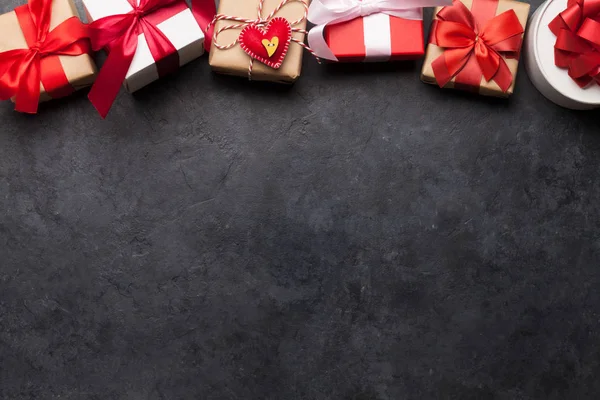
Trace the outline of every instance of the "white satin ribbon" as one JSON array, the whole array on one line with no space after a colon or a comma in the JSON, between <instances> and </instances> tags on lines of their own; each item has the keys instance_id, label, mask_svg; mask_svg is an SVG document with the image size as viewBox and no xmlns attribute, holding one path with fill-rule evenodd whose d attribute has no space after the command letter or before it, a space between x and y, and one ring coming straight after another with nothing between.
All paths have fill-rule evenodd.
<instances>
[{"instance_id":1,"label":"white satin ribbon","mask_svg":"<svg viewBox=\"0 0 600 400\"><path fill-rule=\"evenodd\" d=\"M373 24L366 22L364 38L367 56L382 59L388 58L391 54L391 40L389 26L389 16L398 17L411 20L421 20L423 16L422 7L452 5L452 0L313 0L309 8L308 20L316 25L308 32L308 43L318 57L334 61L338 61L324 39L324 30L327 25L348 21L361 17L367 17L376 14L383 14L388 20L387 24L380 25L377 23L383 23L383 19L373 18ZM377 31L372 34L368 33L366 29L371 29L378 25ZM384 36L380 36L385 25L388 29Z\"/></svg>"}]
</instances>

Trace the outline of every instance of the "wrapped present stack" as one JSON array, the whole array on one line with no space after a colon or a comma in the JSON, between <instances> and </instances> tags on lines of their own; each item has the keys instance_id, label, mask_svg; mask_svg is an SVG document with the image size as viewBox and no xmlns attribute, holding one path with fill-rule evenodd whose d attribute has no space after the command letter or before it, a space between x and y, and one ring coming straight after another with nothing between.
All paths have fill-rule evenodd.
<instances>
[{"instance_id":1,"label":"wrapped present stack","mask_svg":"<svg viewBox=\"0 0 600 400\"><path fill-rule=\"evenodd\" d=\"M319 57L332 61L347 62L371 62L418 59L424 55L423 8L451 4L451 0L313 0L310 7L308 20L316 25L308 34L309 45Z\"/></svg>"},{"instance_id":2,"label":"wrapped present stack","mask_svg":"<svg viewBox=\"0 0 600 400\"><path fill-rule=\"evenodd\" d=\"M529 4L508 0L454 0L453 5L437 9L431 29L430 39L420 79L427 83L435 84L441 87L459 89L490 96L507 97L513 93L523 35L528 17Z\"/></svg>"},{"instance_id":3,"label":"wrapped present stack","mask_svg":"<svg viewBox=\"0 0 600 400\"><path fill-rule=\"evenodd\" d=\"M6 14L0 15L0 98L4 100L13 99L16 104L16 110L28 113L37 112L39 102L66 96L81 88L91 85L95 79L96 69L89 52L91 51L86 27L80 22L75 6L71 0L29 0L28 4L21 6Z\"/></svg>"}]
</instances>

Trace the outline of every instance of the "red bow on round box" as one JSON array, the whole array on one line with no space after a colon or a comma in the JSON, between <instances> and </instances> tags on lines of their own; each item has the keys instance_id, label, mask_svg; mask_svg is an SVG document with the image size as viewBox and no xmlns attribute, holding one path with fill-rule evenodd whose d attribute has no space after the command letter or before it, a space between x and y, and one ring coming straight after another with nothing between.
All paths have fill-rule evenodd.
<instances>
[{"instance_id":1,"label":"red bow on round box","mask_svg":"<svg viewBox=\"0 0 600 400\"><path fill-rule=\"evenodd\" d=\"M505 60L511 58L518 59L524 28L514 10L510 9L495 16L500 1L486 0L474 0L470 11L460 0L454 0L453 5L444 7L437 13L437 17L432 26L430 42L443 50L441 54L430 62L435 81L442 88L454 79L454 87L470 91L479 91L483 76L487 82L496 82L502 94L506 94L511 87L514 77Z\"/></svg>"},{"instance_id":2,"label":"red bow on round box","mask_svg":"<svg viewBox=\"0 0 600 400\"><path fill-rule=\"evenodd\" d=\"M143 34L151 54L156 63L159 77L163 76L179 68L179 59L177 49L168 37L159 29L158 25L188 9L187 5L184 0L127 0L131 11L123 14L110 15L95 21L89 27L93 49L97 51L103 48L107 49L109 54L89 95L89 99L99 112L102 117L106 116L118 94L121 86L126 77L138 48L139 36ZM209 45L206 40L211 37L204 28L209 25L216 11L214 0L192 0L192 13L198 24L205 34L205 47ZM85 1L91 5L92 0Z\"/></svg>"},{"instance_id":3,"label":"red bow on round box","mask_svg":"<svg viewBox=\"0 0 600 400\"><path fill-rule=\"evenodd\" d=\"M51 98L63 97L73 93L75 89L71 86L60 61L59 56L77 56L91 52L86 28L77 17L70 17L51 31L50 28L53 0L29 0L28 4L18 7L14 10L27 43L27 48L10 50L0 53L0 99L5 100L15 97L16 111L30 113L37 113L41 92L40 81Z\"/></svg>"},{"instance_id":4,"label":"red bow on round box","mask_svg":"<svg viewBox=\"0 0 600 400\"><path fill-rule=\"evenodd\" d=\"M593 82L600 84L600 0L569 0L567 9L559 14L548 26L557 37L555 48L555 66L568 69L569 75L580 87L584 87Z\"/></svg>"}]
</instances>

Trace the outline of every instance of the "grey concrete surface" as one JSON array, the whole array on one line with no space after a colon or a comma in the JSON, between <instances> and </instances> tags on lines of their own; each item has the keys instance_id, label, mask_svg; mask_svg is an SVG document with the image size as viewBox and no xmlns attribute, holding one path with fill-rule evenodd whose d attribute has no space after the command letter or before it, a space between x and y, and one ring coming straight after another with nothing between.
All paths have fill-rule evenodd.
<instances>
[{"instance_id":1,"label":"grey concrete surface","mask_svg":"<svg viewBox=\"0 0 600 400\"><path fill-rule=\"evenodd\" d=\"M290 88L256 83L212 74L205 57L133 96L122 93L108 119L100 120L83 93L45 105L37 117L19 115L5 102L0 108L0 399L255 399L259 400L540 399L597 399L600 392L600 208L600 122L597 112L569 112L550 103L534 89L521 66L515 96L507 101L442 90L419 82L420 63L320 66L306 56L302 79ZM0 12L11 10L21 0L3 0Z\"/></svg>"}]
</instances>

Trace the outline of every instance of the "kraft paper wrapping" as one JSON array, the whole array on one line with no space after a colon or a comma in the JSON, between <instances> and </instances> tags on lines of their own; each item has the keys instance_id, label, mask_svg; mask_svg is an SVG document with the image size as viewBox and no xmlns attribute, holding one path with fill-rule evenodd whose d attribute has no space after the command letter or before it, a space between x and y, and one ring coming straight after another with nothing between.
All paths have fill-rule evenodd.
<instances>
[{"instance_id":1,"label":"kraft paper wrapping","mask_svg":"<svg viewBox=\"0 0 600 400\"><path fill-rule=\"evenodd\" d=\"M96 68L93 60L88 54L77 56L58 56L67 77L72 86L77 90L90 86L94 82L96 74ZM13 11L0 15L0 52L16 49L28 48L27 43L20 26L15 12ZM52 6L51 24L50 28L51 30L72 16L76 16L79 18L76 8L72 0L54 0ZM41 90L40 101L47 101L51 99L40 82Z\"/></svg>"},{"instance_id":2,"label":"kraft paper wrapping","mask_svg":"<svg viewBox=\"0 0 600 400\"><path fill-rule=\"evenodd\" d=\"M298 79L301 73L302 61L304 49L297 43L292 42L282 65L279 69L273 69L257 61L254 61L252 79L285 83L293 83ZM249 68L250 58L238 44L231 49L223 50L216 49L213 41L209 58L209 63L215 72L231 75L247 77ZM218 14L251 19L256 19L258 15L258 8L259 0L221 0L219 5ZM305 10L300 2L293 2L284 6L275 16L285 18L292 23L304 15ZM236 40L243 28L227 30L218 35L217 42L222 45L226 45ZM267 16L280 4L281 0L265 0L263 10L263 17ZM222 20L215 25L215 32L224 26L236 24L236 21ZM303 42L305 34L294 31L293 37ZM293 28L306 29L306 21L293 26Z\"/></svg>"},{"instance_id":3,"label":"kraft paper wrapping","mask_svg":"<svg viewBox=\"0 0 600 400\"><path fill-rule=\"evenodd\" d=\"M488 96L501 97L508 97L513 93L516 79L519 61L518 59L510 59L504 58L513 77L513 81L507 92L503 92L494 80L487 82L483 76L482 77L479 89L479 94ZM444 49L429 42L421 74L421 80L426 83L438 85L432 69L432 62L441 55L443 54ZM522 26L525 30L529 12L530 5L528 4L511 0L499 0L496 15L500 14L511 9L515 12ZM474 0L461 0L462 3L470 10ZM444 88L454 88L454 77ZM437 13L444 7L436 7L434 19L437 19Z\"/></svg>"}]
</instances>

